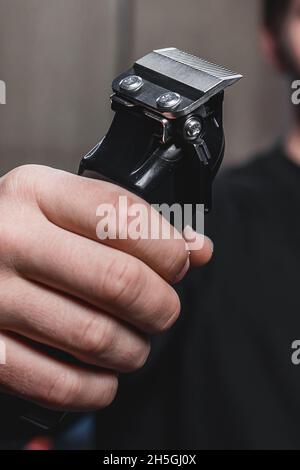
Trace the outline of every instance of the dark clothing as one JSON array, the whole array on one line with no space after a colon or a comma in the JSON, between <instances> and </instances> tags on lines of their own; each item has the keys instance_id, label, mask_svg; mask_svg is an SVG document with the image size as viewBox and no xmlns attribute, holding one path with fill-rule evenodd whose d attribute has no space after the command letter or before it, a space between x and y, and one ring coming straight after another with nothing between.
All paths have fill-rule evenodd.
<instances>
[{"instance_id":1,"label":"dark clothing","mask_svg":"<svg viewBox=\"0 0 300 470\"><path fill-rule=\"evenodd\" d=\"M113 405L108 409L98 413L97 433L98 449L215 449L300 448L300 368L292 364L292 343L300 338L300 297L299 270L300 256L298 243L300 239L300 168L289 161L279 147L241 168L228 171L218 179L213 213L207 218L207 233L215 242L214 259L208 266L191 272L178 288L182 303L182 316L170 332L153 340L153 350L147 366L137 373L121 377L119 393ZM30 438L30 432L11 420L12 406L1 403L0 447L8 448L7 440L19 441L11 447L20 447Z\"/></svg>"},{"instance_id":2,"label":"dark clothing","mask_svg":"<svg viewBox=\"0 0 300 470\"><path fill-rule=\"evenodd\" d=\"M182 303L182 316L170 332L153 341L153 351L147 366L136 374L121 377L118 397L110 408L98 414L98 447L102 449L215 449L300 448L300 368L292 364L292 343L300 337L300 284L299 280L300 250L300 168L287 159L278 146L267 154L261 156L245 166L225 173L218 179L213 213L207 218L207 233L215 242L214 259L208 266L191 272L178 288Z\"/></svg>"}]
</instances>

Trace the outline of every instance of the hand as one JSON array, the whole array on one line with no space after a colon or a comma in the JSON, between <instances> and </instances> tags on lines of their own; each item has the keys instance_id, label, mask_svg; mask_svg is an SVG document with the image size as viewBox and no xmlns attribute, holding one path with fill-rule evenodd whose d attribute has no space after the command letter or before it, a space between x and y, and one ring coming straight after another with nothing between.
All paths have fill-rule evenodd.
<instances>
[{"instance_id":1,"label":"hand","mask_svg":"<svg viewBox=\"0 0 300 470\"><path fill-rule=\"evenodd\" d=\"M110 404L116 394L118 372L130 372L142 367L148 357L150 346L146 335L165 331L174 323L180 313L180 302L171 284L183 278L189 267L189 253L184 239L158 240L105 240L100 242L96 234L96 210L100 203L111 203L117 206L119 195L127 195L130 203L141 202L147 207L147 213L157 218L161 217L143 201L123 189L109 183L84 178L42 166L27 165L12 171L0 179L0 340L6 344L7 363L0 366L0 389L51 408L66 410L89 410L102 408ZM211 242L205 238L203 249L193 253L192 261L198 265L205 264L212 255ZM45 351L42 344L63 351L80 360L78 364L65 361ZM161 220L163 231L170 228L165 220Z\"/></svg>"}]
</instances>

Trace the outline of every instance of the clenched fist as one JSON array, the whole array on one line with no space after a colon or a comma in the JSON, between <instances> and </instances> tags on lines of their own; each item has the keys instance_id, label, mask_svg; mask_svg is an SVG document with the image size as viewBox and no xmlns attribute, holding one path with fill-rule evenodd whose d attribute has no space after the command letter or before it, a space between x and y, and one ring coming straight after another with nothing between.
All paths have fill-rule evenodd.
<instances>
[{"instance_id":1,"label":"clenched fist","mask_svg":"<svg viewBox=\"0 0 300 470\"><path fill-rule=\"evenodd\" d=\"M130 205L136 202L145 204L148 214L159 219L160 215L143 201L125 190L109 183L83 178L46 167L29 165L14 170L0 179L0 340L5 343L7 354L6 365L0 365L0 389L51 408L66 410L88 410L101 408L110 404L116 394L118 373L134 371L144 364L151 349L146 335L165 331L174 323L180 313L180 303L172 284L182 279L189 268L190 261L186 241L181 237L151 240L123 238L99 240L97 236L97 207L101 204L112 204L115 208L120 195L127 195ZM212 249L210 241L205 238L203 248L191 256L192 264L205 264L211 257ZM69 362L44 349L44 345L67 353L80 361ZM165 220L160 220L162 231L170 228Z\"/></svg>"}]
</instances>

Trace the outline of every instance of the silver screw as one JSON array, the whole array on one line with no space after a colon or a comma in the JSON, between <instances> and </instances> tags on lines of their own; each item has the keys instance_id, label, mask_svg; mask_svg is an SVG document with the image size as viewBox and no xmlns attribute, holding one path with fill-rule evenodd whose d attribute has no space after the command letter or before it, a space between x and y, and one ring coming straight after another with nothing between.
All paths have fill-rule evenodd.
<instances>
[{"instance_id":1,"label":"silver screw","mask_svg":"<svg viewBox=\"0 0 300 470\"><path fill-rule=\"evenodd\" d=\"M135 92L141 89L144 83L142 78L136 75L133 75L126 77L120 81L119 85L121 89L122 89L129 92Z\"/></svg>"},{"instance_id":2,"label":"silver screw","mask_svg":"<svg viewBox=\"0 0 300 470\"><path fill-rule=\"evenodd\" d=\"M200 136L202 128L201 121L196 118L190 117L186 122L184 126L184 131L187 138L193 140L197 139Z\"/></svg>"},{"instance_id":3,"label":"silver screw","mask_svg":"<svg viewBox=\"0 0 300 470\"><path fill-rule=\"evenodd\" d=\"M181 97L178 93L172 92L167 92L163 94L157 99L157 104L160 108L165 109L169 109L174 108L179 105L181 101Z\"/></svg>"}]
</instances>

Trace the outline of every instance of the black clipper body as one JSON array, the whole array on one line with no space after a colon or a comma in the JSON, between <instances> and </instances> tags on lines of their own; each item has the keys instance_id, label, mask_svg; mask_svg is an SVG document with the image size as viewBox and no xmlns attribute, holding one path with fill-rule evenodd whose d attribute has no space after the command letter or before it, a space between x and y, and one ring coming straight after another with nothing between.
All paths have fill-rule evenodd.
<instances>
[{"instance_id":1,"label":"black clipper body","mask_svg":"<svg viewBox=\"0 0 300 470\"><path fill-rule=\"evenodd\" d=\"M174 48L169 48L152 52L136 62L133 68L117 77L113 82L112 108L116 114L109 132L99 144L81 160L79 174L90 177L105 179L125 187L151 203L159 203L204 204L206 213L210 211L212 204L212 184L223 159L225 147L223 124L223 107L224 89L239 80L242 76L221 67L214 65Z\"/></svg>"}]
</instances>

